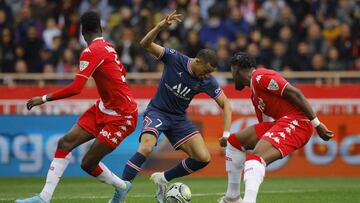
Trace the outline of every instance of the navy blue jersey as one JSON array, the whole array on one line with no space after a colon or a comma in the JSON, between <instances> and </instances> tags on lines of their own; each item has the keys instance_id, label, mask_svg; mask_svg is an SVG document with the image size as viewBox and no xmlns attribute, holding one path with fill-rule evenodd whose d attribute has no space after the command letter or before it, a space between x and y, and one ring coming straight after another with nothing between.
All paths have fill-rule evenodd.
<instances>
[{"instance_id":1,"label":"navy blue jersey","mask_svg":"<svg viewBox=\"0 0 360 203\"><path fill-rule=\"evenodd\" d=\"M163 54L158 58L164 62L165 66L161 80L156 93L149 104L148 108L154 108L170 114L184 115L191 101L196 94L203 92L213 98L217 97L223 92L216 80L212 75L208 78L201 80L193 76L189 66L192 59L180 53L173 49L165 48L164 47Z\"/></svg>"}]
</instances>

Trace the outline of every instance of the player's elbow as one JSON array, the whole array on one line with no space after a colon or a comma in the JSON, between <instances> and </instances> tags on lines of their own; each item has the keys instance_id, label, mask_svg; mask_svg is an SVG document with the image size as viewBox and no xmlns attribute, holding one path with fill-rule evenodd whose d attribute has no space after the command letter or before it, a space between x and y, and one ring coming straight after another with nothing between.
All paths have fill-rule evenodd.
<instances>
[{"instance_id":1,"label":"player's elbow","mask_svg":"<svg viewBox=\"0 0 360 203\"><path fill-rule=\"evenodd\" d=\"M148 49L149 47L149 43L147 43L143 38L140 42L140 46L145 49Z\"/></svg>"}]
</instances>

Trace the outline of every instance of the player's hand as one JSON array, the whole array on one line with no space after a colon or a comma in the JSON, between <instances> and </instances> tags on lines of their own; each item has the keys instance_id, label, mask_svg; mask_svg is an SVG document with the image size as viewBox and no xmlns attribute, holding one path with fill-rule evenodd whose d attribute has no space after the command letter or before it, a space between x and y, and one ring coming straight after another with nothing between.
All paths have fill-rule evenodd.
<instances>
[{"instance_id":1,"label":"player's hand","mask_svg":"<svg viewBox=\"0 0 360 203\"><path fill-rule=\"evenodd\" d=\"M326 126L322 123L320 125L316 127L316 130L319 136L325 141L327 141L331 139L332 137L333 139L334 133L332 131L328 130Z\"/></svg>"},{"instance_id":2,"label":"player's hand","mask_svg":"<svg viewBox=\"0 0 360 203\"><path fill-rule=\"evenodd\" d=\"M40 105L44 103L42 100L42 97L35 97L31 98L29 101L28 99L26 106L27 104L27 109L30 110L35 106L36 106Z\"/></svg>"},{"instance_id":3,"label":"player's hand","mask_svg":"<svg viewBox=\"0 0 360 203\"><path fill-rule=\"evenodd\" d=\"M181 22L181 14L176 13L176 10L174 11L170 14L166 16L163 20L159 22L157 26L161 28L165 28L169 27L172 23L177 22Z\"/></svg>"},{"instance_id":4,"label":"player's hand","mask_svg":"<svg viewBox=\"0 0 360 203\"><path fill-rule=\"evenodd\" d=\"M226 147L227 146L227 142L228 138L222 137L220 138L219 139L219 143L221 147Z\"/></svg>"}]
</instances>

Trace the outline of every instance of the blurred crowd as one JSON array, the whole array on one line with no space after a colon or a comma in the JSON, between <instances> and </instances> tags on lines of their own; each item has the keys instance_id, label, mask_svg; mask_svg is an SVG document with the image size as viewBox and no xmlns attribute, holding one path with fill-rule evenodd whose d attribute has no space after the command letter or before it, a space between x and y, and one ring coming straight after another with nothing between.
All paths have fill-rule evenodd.
<instances>
[{"instance_id":1,"label":"blurred crowd","mask_svg":"<svg viewBox=\"0 0 360 203\"><path fill-rule=\"evenodd\" d=\"M158 43L178 50L192 57L201 49L206 47L216 49L218 56L218 71L230 71L229 61L234 52L245 51L254 56L260 65L281 71L286 70L302 71L321 70L360 70L360 1L352 0L294 0L290 1L278 0L97 0L0 0L0 72L34 73L69 72L76 71L80 53L86 45L81 36L79 22L81 14L89 10L96 10L100 14L105 38L115 45L120 57L128 72L150 72L161 71L164 66L139 47L139 41L152 27L168 13L176 9L179 13L183 14L183 22L172 26L167 30L162 31L157 39Z\"/></svg>"}]
</instances>

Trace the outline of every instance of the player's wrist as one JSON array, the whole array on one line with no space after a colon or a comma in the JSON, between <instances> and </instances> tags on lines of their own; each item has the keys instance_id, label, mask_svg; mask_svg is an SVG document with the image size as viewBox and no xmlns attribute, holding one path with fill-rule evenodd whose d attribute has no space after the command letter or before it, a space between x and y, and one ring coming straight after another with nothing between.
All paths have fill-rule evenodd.
<instances>
[{"instance_id":1,"label":"player's wrist","mask_svg":"<svg viewBox=\"0 0 360 203\"><path fill-rule=\"evenodd\" d=\"M228 131L224 131L222 137L227 138L230 136L230 132Z\"/></svg>"},{"instance_id":2,"label":"player's wrist","mask_svg":"<svg viewBox=\"0 0 360 203\"><path fill-rule=\"evenodd\" d=\"M312 125L316 128L317 127L321 124L320 120L316 117L315 118L311 120Z\"/></svg>"},{"instance_id":3,"label":"player's wrist","mask_svg":"<svg viewBox=\"0 0 360 203\"><path fill-rule=\"evenodd\" d=\"M43 103L46 103L48 101L47 96L46 94L41 97Z\"/></svg>"}]
</instances>

